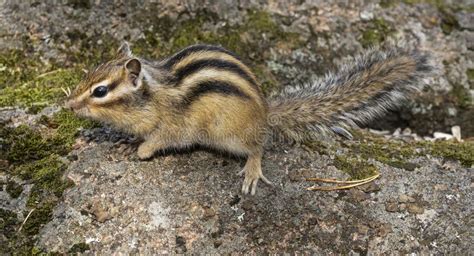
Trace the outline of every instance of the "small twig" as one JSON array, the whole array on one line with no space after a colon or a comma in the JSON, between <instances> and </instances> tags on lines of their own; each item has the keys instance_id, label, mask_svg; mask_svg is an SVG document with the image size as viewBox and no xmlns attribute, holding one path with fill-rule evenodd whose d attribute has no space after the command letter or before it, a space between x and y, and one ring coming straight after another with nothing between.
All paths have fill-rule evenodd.
<instances>
[{"instance_id":1,"label":"small twig","mask_svg":"<svg viewBox=\"0 0 474 256\"><path fill-rule=\"evenodd\" d=\"M38 75L36 78L40 78L56 73L61 71L64 69L58 69L51 71Z\"/></svg>"},{"instance_id":2,"label":"small twig","mask_svg":"<svg viewBox=\"0 0 474 256\"><path fill-rule=\"evenodd\" d=\"M21 87L27 86L29 84L35 81L37 81L35 80L49 75L55 73L62 71L64 69L58 69L56 70L55 70L48 72L38 75L35 79L32 79L22 84Z\"/></svg>"},{"instance_id":3,"label":"small twig","mask_svg":"<svg viewBox=\"0 0 474 256\"><path fill-rule=\"evenodd\" d=\"M314 191L325 191L342 190L351 188L359 186L371 182L376 179L380 176L380 173L377 173L377 174L368 178L360 180L354 181L342 181L331 179L307 178L309 179L306 180L316 181L320 181L330 183L350 184L351 185L337 186L331 186L327 187L323 186L314 186L307 188L307 190Z\"/></svg>"},{"instance_id":4,"label":"small twig","mask_svg":"<svg viewBox=\"0 0 474 256\"><path fill-rule=\"evenodd\" d=\"M34 207L28 214L19 228L17 232L19 232L23 229L22 228L31 215L33 211L34 213L35 209Z\"/></svg>"},{"instance_id":5,"label":"small twig","mask_svg":"<svg viewBox=\"0 0 474 256\"><path fill-rule=\"evenodd\" d=\"M375 176L372 176L364 179L356 180L343 181L334 179L315 178L306 178L306 181L313 181L329 183L334 183L347 184L351 184L364 182L373 178Z\"/></svg>"}]
</instances>

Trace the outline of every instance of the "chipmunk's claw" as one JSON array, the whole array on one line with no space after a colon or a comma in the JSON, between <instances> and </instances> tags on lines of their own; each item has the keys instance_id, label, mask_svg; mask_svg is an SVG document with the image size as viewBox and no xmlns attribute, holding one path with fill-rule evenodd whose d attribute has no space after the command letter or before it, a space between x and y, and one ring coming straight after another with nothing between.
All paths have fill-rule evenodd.
<instances>
[{"instance_id":1,"label":"chipmunk's claw","mask_svg":"<svg viewBox=\"0 0 474 256\"><path fill-rule=\"evenodd\" d=\"M265 183L269 185L273 185L273 183L266 178L262 173L260 169L260 172L256 171L250 173L245 171L245 169L238 173L241 174L245 173L245 176L244 181L242 187L242 193L244 194L248 194L255 195L258 182L260 179Z\"/></svg>"}]
</instances>

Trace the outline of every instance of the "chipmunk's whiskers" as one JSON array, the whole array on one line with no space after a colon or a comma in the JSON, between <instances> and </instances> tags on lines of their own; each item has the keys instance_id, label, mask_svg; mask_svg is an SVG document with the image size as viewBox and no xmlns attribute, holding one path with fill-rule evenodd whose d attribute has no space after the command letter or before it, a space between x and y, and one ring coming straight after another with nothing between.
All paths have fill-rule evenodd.
<instances>
[{"instance_id":1,"label":"chipmunk's whiskers","mask_svg":"<svg viewBox=\"0 0 474 256\"><path fill-rule=\"evenodd\" d=\"M60 88L66 96L67 98L70 94L67 90L62 87Z\"/></svg>"}]
</instances>

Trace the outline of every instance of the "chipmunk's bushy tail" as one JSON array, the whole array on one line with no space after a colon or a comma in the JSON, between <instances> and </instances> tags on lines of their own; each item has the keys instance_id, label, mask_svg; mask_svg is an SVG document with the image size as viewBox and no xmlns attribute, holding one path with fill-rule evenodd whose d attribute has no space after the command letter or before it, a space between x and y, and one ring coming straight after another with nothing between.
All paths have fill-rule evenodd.
<instances>
[{"instance_id":1,"label":"chipmunk's bushy tail","mask_svg":"<svg viewBox=\"0 0 474 256\"><path fill-rule=\"evenodd\" d=\"M424 84L422 80L435 70L428 53L417 50L409 50L395 47L389 50L371 49L343 64L337 73L329 73L324 78L314 81L310 84L288 89L279 95L269 99L269 122L273 131L286 137L298 141L304 140L306 136L314 136L314 134L337 133L347 137L352 137L347 130L367 123L371 120L382 115L388 110L401 104L403 100L422 88Z\"/></svg>"}]
</instances>

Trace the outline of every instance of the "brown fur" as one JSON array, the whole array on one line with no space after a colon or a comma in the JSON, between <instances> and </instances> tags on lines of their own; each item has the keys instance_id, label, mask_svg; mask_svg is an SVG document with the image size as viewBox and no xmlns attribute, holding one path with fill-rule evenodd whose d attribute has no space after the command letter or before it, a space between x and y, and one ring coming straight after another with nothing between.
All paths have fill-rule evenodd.
<instances>
[{"instance_id":1,"label":"brown fur","mask_svg":"<svg viewBox=\"0 0 474 256\"><path fill-rule=\"evenodd\" d=\"M263 144L260 131L265 130L267 107L260 90L234 72L209 67L188 75L179 85L169 84L176 70L199 60L216 58L234 63L255 79L248 67L234 57L223 52L203 51L194 52L179 61L169 70L141 61L143 68L140 77L141 84L135 89L129 78L130 73L125 66L126 61L135 58L127 52L127 46L125 52L119 53L118 58L100 66L88 75L79 85L69 99L66 105L70 107L78 114L94 119L112 124L116 127L141 137L145 140L138 149L138 156L142 159L149 158L158 150L173 147L185 147L198 143L240 155L249 156L248 162L243 171L246 177L243 187L243 193L255 193L257 181L261 178L268 182L263 176L260 165ZM229 82L250 98L244 98L217 92L205 93L190 104L190 108L182 109L178 107L193 88L206 81L214 81ZM103 100L92 97L93 89L105 81L116 81L117 85ZM149 98L142 97L145 89L150 94Z\"/></svg>"},{"instance_id":2,"label":"brown fur","mask_svg":"<svg viewBox=\"0 0 474 256\"><path fill-rule=\"evenodd\" d=\"M250 69L233 54L219 47L203 45L191 46L165 60L153 64L141 59L136 59L131 53L126 43L119 50L115 59L100 66L86 76L69 98L66 105L80 115L111 124L118 128L142 137L144 141L138 148L138 156L142 159L151 158L156 151L171 147L186 147L197 143L248 157L247 162L242 172L245 176L242 192L254 194L259 179L269 182L262 174L261 161L265 139L270 129L275 132L296 140L302 140L308 130L325 131L329 130L340 131L339 127L352 126L355 122L367 120L391 105L403 91L401 84L405 83L414 84L422 68L426 66L417 55L400 52L385 55L381 53L363 56L354 69L346 68L340 71L340 76L328 76L321 84L296 89L279 97L271 99L269 108ZM93 91L100 86L106 86L109 90L104 97L94 96ZM185 69L202 60L217 60L197 68ZM176 80L177 69L185 73ZM133 65L127 65L133 59Z\"/></svg>"}]
</instances>

